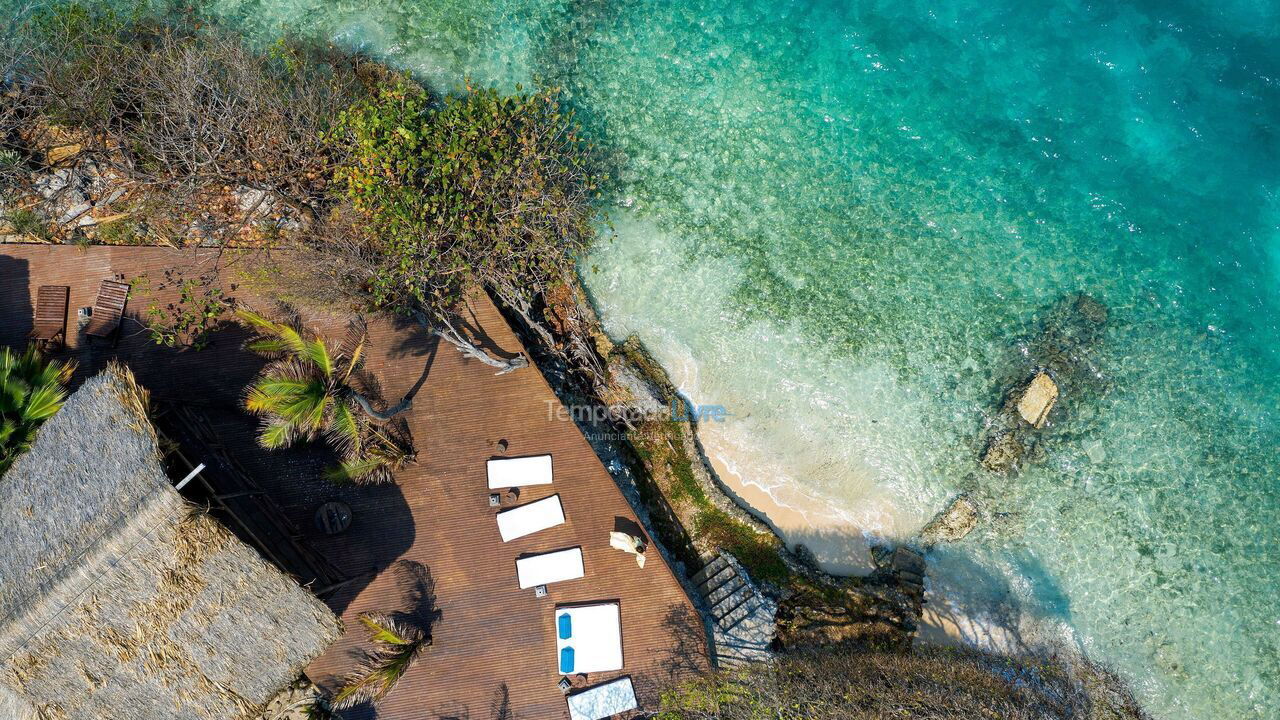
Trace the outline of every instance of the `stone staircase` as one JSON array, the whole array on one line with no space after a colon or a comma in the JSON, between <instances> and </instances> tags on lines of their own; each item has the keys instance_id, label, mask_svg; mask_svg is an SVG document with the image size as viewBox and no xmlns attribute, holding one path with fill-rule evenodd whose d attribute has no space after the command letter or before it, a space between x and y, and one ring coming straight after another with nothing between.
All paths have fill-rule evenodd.
<instances>
[{"instance_id":1,"label":"stone staircase","mask_svg":"<svg viewBox=\"0 0 1280 720\"><path fill-rule=\"evenodd\" d=\"M746 663L769 661L773 656L770 647L776 629L775 622L776 604L764 596L752 582L747 573L733 556L723 553L707 558L705 566L691 578L709 606L712 624L713 656L718 667L733 667Z\"/></svg>"}]
</instances>

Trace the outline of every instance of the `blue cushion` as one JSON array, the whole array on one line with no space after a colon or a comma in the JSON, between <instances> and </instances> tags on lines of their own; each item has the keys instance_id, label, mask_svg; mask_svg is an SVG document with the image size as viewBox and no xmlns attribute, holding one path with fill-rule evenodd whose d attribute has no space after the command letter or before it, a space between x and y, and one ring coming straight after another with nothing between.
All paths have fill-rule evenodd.
<instances>
[{"instance_id":1,"label":"blue cushion","mask_svg":"<svg viewBox=\"0 0 1280 720\"><path fill-rule=\"evenodd\" d=\"M560 653L560 674L569 674L573 672L574 666L574 649L571 647L563 647Z\"/></svg>"},{"instance_id":2,"label":"blue cushion","mask_svg":"<svg viewBox=\"0 0 1280 720\"><path fill-rule=\"evenodd\" d=\"M568 613L564 613L558 616L558 635L559 639L564 640L569 639L572 635L571 617Z\"/></svg>"}]
</instances>

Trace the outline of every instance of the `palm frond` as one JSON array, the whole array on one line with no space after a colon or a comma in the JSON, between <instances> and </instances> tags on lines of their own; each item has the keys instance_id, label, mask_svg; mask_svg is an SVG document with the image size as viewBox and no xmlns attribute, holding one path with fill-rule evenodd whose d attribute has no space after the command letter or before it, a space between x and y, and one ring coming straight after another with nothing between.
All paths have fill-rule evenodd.
<instances>
[{"instance_id":1,"label":"palm frond","mask_svg":"<svg viewBox=\"0 0 1280 720\"><path fill-rule=\"evenodd\" d=\"M60 409L67 396L67 390L61 384L51 384L34 388L28 395L25 404L21 411L21 417L24 422L38 422L48 419Z\"/></svg>"},{"instance_id":2,"label":"palm frond","mask_svg":"<svg viewBox=\"0 0 1280 720\"><path fill-rule=\"evenodd\" d=\"M361 438L362 428L362 422L350 406L345 403L337 403L334 408L332 417L325 433L337 452L342 456L348 458L361 455L362 446Z\"/></svg>"},{"instance_id":3,"label":"palm frond","mask_svg":"<svg viewBox=\"0 0 1280 720\"><path fill-rule=\"evenodd\" d=\"M327 378L333 376L333 361L332 356L323 340L318 338L310 342L304 341L301 355L313 364Z\"/></svg>"},{"instance_id":4,"label":"palm frond","mask_svg":"<svg viewBox=\"0 0 1280 720\"><path fill-rule=\"evenodd\" d=\"M293 443L296 433L291 423L279 421L265 422L259 434L259 443L266 449L278 449L287 447Z\"/></svg>"},{"instance_id":5,"label":"palm frond","mask_svg":"<svg viewBox=\"0 0 1280 720\"><path fill-rule=\"evenodd\" d=\"M374 645L374 650L366 655L364 662L347 678L343 686L335 696L333 706L341 708L350 707L365 701L376 703L388 694L404 675L417 661L431 642L430 637L418 629L400 622L385 614L366 613L360 616L360 621L365 627Z\"/></svg>"},{"instance_id":6,"label":"palm frond","mask_svg":"<svg viewBox=\"0 0 1280 720\"><path fill-rule=\"evenodd\" d=\"M67 395L65 385L74 370L74 365L46 361L34 346L30 346L19 354L7 348L0 349L0 473L8 468L19 455L27 450L34 441L38 426L51 417L62 407Z\"/></svg>"}]
</instances>

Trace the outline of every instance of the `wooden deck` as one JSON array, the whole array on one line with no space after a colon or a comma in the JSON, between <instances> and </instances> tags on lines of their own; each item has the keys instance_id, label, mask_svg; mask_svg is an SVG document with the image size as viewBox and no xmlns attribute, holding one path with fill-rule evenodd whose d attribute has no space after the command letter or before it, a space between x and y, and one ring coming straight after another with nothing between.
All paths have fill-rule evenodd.
<instances>
[{"instance_id":1,"label":"wooden deck","mask_svg":"<svg viewBox=\"0 0 1280 720\"><path fill-rule=\"evenodd\" d=\"M92 303L101 279L161 278L168 269L195 275L214 272L232 297L252 303L252 296L230 287L241 279L240 258L168 249L0 245L0 344L20 345L30 330L38 285L68 285L71 289L68 348L60 354L80 361L79 380L116 358L128 364L159 402L178 403L199 412L222 446L299 531L301 541L318 551L347 581L323 597L347 624L348 633L310 666L308 675L329 688L354 666L364 643L357 617L361 612L412 612L425 606L413 599L426 594L435 644L380 706L346 714L350 718L563 718L568 716L556 666L553 609L559 604L609 600L621 603L625 671L570 678L577 688L630 674L642 701L652 703L657 690L705 661L704 631L678 581L656 551L639 570L633 557L608 547L609 531L636 523L632 510L573 422L557 418L557 397L534 368L495 377L492 369L436 342L423 329L382 319L369 323L372 349L367 363L391 403L420 383L406 418L418 452L418 463L398 475L398 485L367 488L335 487L317 475L328 460L322 447L267 453L253 443L255 424L237 406L240 393L262 362L239 348L244 332L233 327L217 334L211 347L201 352L177 352L152 345L135 318L150 302L169 302L172 290L130 298L117 347L86 341L77 327L75 309ZM507 455L552 454L555 478L553 485L522 488L520 504L560 493L567 523L506 544L500 540L486 485L485 460L500 455L499 440L507 440ZM587 577L553 585L546 599L518 589L514 561L519 554L582 546ZM493 347L505 352L521 352L521 345L487 297L473 300L474 320ZM331 499L347 503L354 513L348 531L326 537L313 521L316 508ZM312 318L312 324L338 342L348 318Z\"/></svg>"}]
</instances>

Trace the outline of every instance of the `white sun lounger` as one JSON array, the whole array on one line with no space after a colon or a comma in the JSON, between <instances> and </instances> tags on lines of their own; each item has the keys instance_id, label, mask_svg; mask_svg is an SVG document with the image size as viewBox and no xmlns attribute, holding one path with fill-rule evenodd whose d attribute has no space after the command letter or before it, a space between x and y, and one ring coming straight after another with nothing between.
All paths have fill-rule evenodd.
<instances>
[{"instance_id":1,"label":"white sun lounger","mask_svg":"<svg viewBox=\"0 0 1280 720\"><path fill-rule=\"evenodd\" d=\"M489 459L487 463L488 489L500 489L512 487L549 484L553 483L552 460L551 454L525 457Z\"/></svg>"},{"instance_id":2,"label":"white sun lounger","mask_svg":"<svg viewBox=\"0 0 1280 720\"><path fill-rule=\"evenodd\" d=\"M519 585L521 589L584 577L584 568L581 547L574 548L518 558L516 562Z\"/></svg>"},{"instance_id":3,"label":"white sun lounger","mask_svg":"<svg viewBox=\"0 0 1280 720\"><path fill-rule=\"evenodd\" d=\"M496 516L498 526L503 542L508 542L514 539L562 524L566 521L559 495L553 496L522 506L499 512Z\"/></svg>"},{"instance_id":4,"label":"white sun lounger","mask_svg":"<svg viewBox=\"0 0 1280 720\"><path fill-rule=\"evenodd\" d=\"M637 708L638 704L630 677L624 677L568 695L567 700L571 720L602 720L616 714L626 712Z\"/></svg>"},{"instance_id":5,"label":"white sun lounger","mask_svg":"<svg viewBox=\"0 0 1280 720\"><path fill-rule=\"evenodd\" d=\"M614 602L558 608L555 610L558 672L565 675L583 673L603 672L621 670L623 666L622 643L619 603Z\"/></svg>"}]
</instances>

